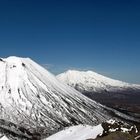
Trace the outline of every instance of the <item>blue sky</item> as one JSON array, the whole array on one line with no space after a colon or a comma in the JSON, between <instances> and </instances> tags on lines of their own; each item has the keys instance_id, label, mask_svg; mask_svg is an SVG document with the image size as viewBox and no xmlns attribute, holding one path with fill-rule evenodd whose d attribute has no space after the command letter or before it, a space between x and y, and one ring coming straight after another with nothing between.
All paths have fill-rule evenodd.
<instances>
[{"instance_id":1,"label":"blue sky","mask_svg":"<svg viewBox=\"0 0 140 140\"><path fill-rule=\"evenodd\" d=\"M83 70L90 69L110 77L133 83L140 83L140 4L139 0L74 0L4 0L0 0L0 57L5 57L13 55L25 57L29 57L41 64L47 66L50 71L56 74L64 71L68 69L78 69Z\"/></svg>"}]
</instances>

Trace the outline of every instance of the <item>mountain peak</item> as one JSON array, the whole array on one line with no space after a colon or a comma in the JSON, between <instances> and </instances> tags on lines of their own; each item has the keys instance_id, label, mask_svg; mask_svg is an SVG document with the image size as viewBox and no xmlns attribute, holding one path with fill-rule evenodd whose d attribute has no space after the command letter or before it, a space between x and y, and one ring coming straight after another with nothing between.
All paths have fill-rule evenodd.
<instances>
[{"instance_id":1,"label":"mountain peak","mask_svg":"<svg viewBox=\"0 0 140 140\"><path fill-rule=\"evenodd\" d=\"M100 76L98 75L103 76L99 74L98 73L91 70L68 70L65 72L64 73L74 74L85 75L97 75Z\"/></svg>"},{"instance_id":2,"label":"mountain peak","mask_svg":"<svg viewBox=\"0 0 140 140\"><path fill-rule=\"evenodd\" d=\"M28 58L25 58L13 56L10 56L6 58L0 58L0 61L3 62L4 62L8 65L12 64L11 65L14 64L12 65L18 66L24 63L23 62L23 61L30 60L32 59Z\"/></svg>"}]
</instances>

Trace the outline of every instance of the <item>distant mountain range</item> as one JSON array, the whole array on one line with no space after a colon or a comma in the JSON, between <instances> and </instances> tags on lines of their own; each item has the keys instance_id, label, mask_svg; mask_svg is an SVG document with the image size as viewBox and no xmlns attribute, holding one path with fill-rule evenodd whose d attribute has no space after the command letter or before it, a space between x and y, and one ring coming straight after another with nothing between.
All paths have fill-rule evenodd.
<instances>
[{"instance_id":1,"label":"distant mountain range","mask_svg":"<svg viewBox=\"0 0 140 140\"><path fill-rule=\"evenodd\" d=\"M58 79L62 82L74 88L82 93L88 97L103 104L114 108L128 113L128 110L131 115L132 115L132 112L134 116L140 117L140 85L132 84L124 82L117 80L112 79L101 75L92 71L83 71L69 70L63 73L58 75L57 74L57 79Z\"/></svg>"},{"instance_id":2,"label":"distant mountain range","mask_svg":"<svg viewBox=\"0 0 140 140\"><path fill-rule=\"evenodd\" d=\"M101 75L92 71L83 71L69 70L65 72L58 75L57 76L58 79L64 83L65 83L75 88L76 88L82 92L101 92L99 93L106 92L116 92L124 90L140 90L140 85L132 84L131 84L117 80L112 79Z\"/></svg>"}]
</instances>

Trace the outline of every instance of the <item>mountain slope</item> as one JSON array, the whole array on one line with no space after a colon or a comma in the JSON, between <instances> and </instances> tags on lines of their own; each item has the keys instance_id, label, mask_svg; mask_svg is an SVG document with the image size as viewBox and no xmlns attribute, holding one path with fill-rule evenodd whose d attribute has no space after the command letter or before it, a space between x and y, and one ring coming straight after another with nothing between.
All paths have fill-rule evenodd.
<instances>
[{"instance_id":1,"label":"mountain slope","mask_svg":"<svg viewBox=\"0 0 140 140\"><path fill-rule=\"evenodd\" d=\"M98 124L113 117L116 114L127 119L133 120L135 119L125 115L101 105L91 100L72 88L59 82L54 76L45 69L40 66L29 58L9 57L5 59L0 58L0 124L0 128L6 130L10 131L10 133L14 133L14 135L27 137L32 139L32 134L37 135L42 137L44 135L49 135L56 132L64 127L79 124L88 124L93 125Z\"/></svg>"}]
</instances>

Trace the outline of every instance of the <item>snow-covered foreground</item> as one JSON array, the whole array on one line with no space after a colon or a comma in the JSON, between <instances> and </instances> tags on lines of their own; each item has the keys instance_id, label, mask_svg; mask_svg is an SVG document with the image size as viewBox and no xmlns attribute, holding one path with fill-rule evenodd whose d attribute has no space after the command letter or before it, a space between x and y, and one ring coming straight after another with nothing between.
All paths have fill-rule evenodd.
<instances>
[{"instance_id":1,"label":"snow-covered foreground","mask_svg":"<svg viewBox=\"0 0 140 140\"><path fill-rule=\"evenodd\" d=\"M116 121L112 119L109 120L100 124L96 126L84 125L79 125L68 127L63 130L60 131L54 134L47 138L43 139L39 138L38 140L84 140L95 139L99 136L103 137L103 136L112 134L110 133L118 132L125 133L135 136L137 138L139 138L138 131L137 127L134 124L133 126L129 125L126 123ZM0 140L11 140L11 138L6 136L0 136ZM14 140L16 139L14 136ZM31 139L34 140L34 139L35 138ZM18 137L17 138L18 140Z\"/></svg>"},{"instance_id":2,"label":"snow-covered foreground","mask_svg":"<svg viewBox=\"0 0 140 140\"><path fill-rule=\"evenodd\" d=\"M86 140L91 138L94 139L99 135L102 135L104 129L103 128L101 125L94 126L84 125L76 125L78 126L73 126L59 132L51 136L46 139L43 140Z\"/></svg>"},{"instance_id":3,"label":"snow-covered foreground","mask_svg":"<svg viewBox=\"0 0 140 140\"><path fill-rule=\"evenodd\" d=\"M84 125L82 125L72 126L61 131L43 140L82 140L95 139L99 136L109 135L110 134L115 132L119 132L126 133L131 135L132 134L137 134L138 132L138 130L136 126L135 125L131 126L125 123L119 122L112 119L109 120L103 123L96 126Z\"/></svg>"}]
</instances>

